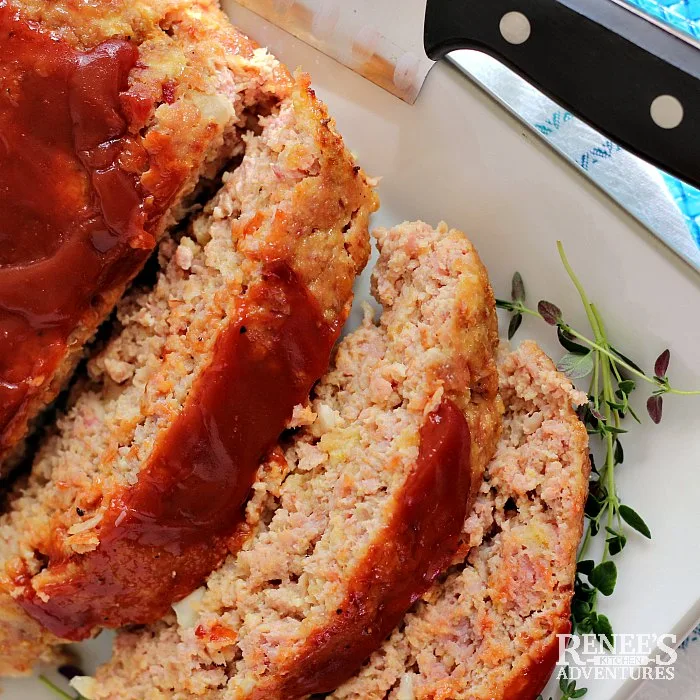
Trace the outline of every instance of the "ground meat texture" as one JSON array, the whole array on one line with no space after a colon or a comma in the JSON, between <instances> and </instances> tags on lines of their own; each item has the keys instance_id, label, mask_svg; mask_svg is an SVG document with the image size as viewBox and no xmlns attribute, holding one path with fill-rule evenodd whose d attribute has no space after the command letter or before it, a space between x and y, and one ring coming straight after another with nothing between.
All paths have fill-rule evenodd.
<instances>
[{"instance_id":1,"label":"ground meat texture","mask_svg":"<svg viewBox=\"0 0 700 700\"><path fill-rule=\"evenodd\" d=\"M415 598L428 589L440 569L450 564L460 541L465 515L476 498L499 434L501 413L495 358L497 339L494 300L483 265L468 238L442 224L436 229L420 222L375 231L380 257L373 275L373 291L384 312L376 323L368 307L363 325L340 343L330 370L313 391L311 413L294 434L283 439L271 463L263 465L247 510L246 537L241 550L209 577L206 586L175 606L176 614L147 629L119 633L113 658L88 685L93 698L294 698L339 684L378 646ZM450 521L459 509L459 520Z\"/></svg>"},{"instance_id":2,"label":"ground meat texture","mask_svg":"<svg viewBox=\"0 0 700 700\"><path fill-rule=\"evenodd\" d=\"M514 352L503 351L499 361L500 391L506 408L502 434L495 456L487 468L477 501L463 528L467 557L404 618L403 623L372 657L359 674L330 696L336 700L509 700L534 700L552 674L558 655L557 634L568 632L578 544L581 536L589 470L587 432L573 408L586 402L586 395L577 391L533 342L525 342Z\"/></svg>"},{"instance_id":3,"label":"ground meat texture","mask_svg":"<svg viewBox=\"0 0 700 700\"><path fill-rule=\"evenodd\" d=\"M0 5L0 127L4 136L0 161L0 244L0 475L6 475L23 455L24 439L41 410L56 397L82 356L83 348L155 248L157 241L187 212L199 183L213 179L225 163L242 152L242 138L250 114L266 113L290 91L291 77L272 57L230 26L215 0L144 0L140 2L75 2L71 0L1 0Z\"/></svg>"},{"instance_id":4,"label":"ground meat texture","mask_svg":"<svg viewBox=\"0 0 700 700\"><path fill-rule=\"evenodd\" d=\"M322 104L317 101L306 76L299 75L289 94L252 122L240 138L245 150L241 162L225 175L222 189L178 240L165 240L159 250L160 271L153 288L132 290L119 305L114 335L88 365L89 376L76 390L70 407L39 451L28 483L17 487L0 522L1 590L0 595L0 667L4 673L22 673L63 639L80 639L102 627L154 621L204 579L230 551L259 462L291 419L295 405L307 402L309 389L326 368L332 345L350 309L353 282L369 253L368 218L377 205L373 191L341 141Z\"/></svg>"}]
</instances>

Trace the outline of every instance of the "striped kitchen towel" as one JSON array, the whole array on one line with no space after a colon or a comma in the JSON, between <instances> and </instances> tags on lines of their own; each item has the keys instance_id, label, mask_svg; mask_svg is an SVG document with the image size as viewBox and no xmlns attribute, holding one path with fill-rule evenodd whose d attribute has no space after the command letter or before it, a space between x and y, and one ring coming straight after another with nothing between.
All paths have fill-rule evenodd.
<instances>
[{"instance_id":1,"label":"striped kitchen towel","mask_svg":"<svg viewBox=\"0 0 700 700\"><path fill-rule=\"evenodd\" d=\"M631 4L662 21L695 38L700 40L700 0L626 0ZM664 179L674 199L686 218L687 224L696 242L700 247L700 191L672 177L664 175Z\"/></svg>"},{"instance_id":2,"label":"striped kitchen towel","mask_svg":"<svg viewBox=\"0 0 700 700\"><path fill-rule=\"evenodd\" d=\"M634 700L700 700L700 627L699 625L680 646L678 650L678 658L674 666L675 676L673 680L647 680L641 686L638 693L634 695Z\"/></svg>"}]
</instances>

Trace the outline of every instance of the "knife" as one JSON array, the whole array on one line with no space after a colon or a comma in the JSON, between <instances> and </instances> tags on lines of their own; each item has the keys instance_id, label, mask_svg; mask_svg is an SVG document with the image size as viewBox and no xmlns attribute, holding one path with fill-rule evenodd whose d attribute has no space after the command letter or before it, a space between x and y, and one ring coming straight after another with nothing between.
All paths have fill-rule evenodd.
<instances>
[{"instance_id":1,"label":"knife","mask_svg":"<svg viewBox=\"0 0 700 700\"><path fill-rule=\"evenodd\" d=\"M627 150L696 187L700 187L700 48L691 43L607 0L379 0L237 0L240 4L259 14L406 101L413 104L433 64L455 49L474 48L492 55L571 112Z\"/></svg>"}]
</instances>

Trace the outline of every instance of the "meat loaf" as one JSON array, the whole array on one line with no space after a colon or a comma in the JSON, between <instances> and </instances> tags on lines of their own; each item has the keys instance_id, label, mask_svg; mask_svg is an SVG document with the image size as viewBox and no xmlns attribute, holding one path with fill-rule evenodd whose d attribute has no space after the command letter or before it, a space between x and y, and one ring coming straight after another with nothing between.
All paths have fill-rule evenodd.
<instances>
[{"instance_id":1,"label":"meat loaf","mask_svg":"<svg viewBox=\"0 0 700 700\"><path fill-rule=\"evenodd\" d=\"M534 700L551 675L558 656L557 633L567 633L578 545L581 534L589 468L587 432L571 407L586 402L586 396L572 387L534 343L525 342L514 352L505 354L499 359L500 391L506 407L502 434L495 457L489 465L476 504L464 527L469 553L407 616L399 627L356 677L330 695L335 700Z\"/></svg>"},{"instance_id":2,"label":"meat loaf","mask_svg":"<svg viewBox=\"0 0 700 700\"><path fill-rule=\"evenodd\" d=\"M81 356L83 347L154 249L157 239L185 213L199 181L213 178L224 164L241 153L248 120L288 95L292 80L281 64L230 25L214 0L96 0L0 0L0 203L0 476L7 473L22 453L22 442L38 412L55 398Z\"/></svg>"},{"instance_id":3,"label":"meat loaf","mask_svg":"<svg viewBox=\"0 0 700 700\"><path fill-rule=\"evenodd\" d=\"M38 454L28 484L14 490L8 510L0 520L0 669L6 673L24 672L39 658L46 658L59 639L78 640L105 626L153 622L170 609L170 604L193 591L223 561L244 513L244 505L262 458L277 441L296 405L306 402L312 385L326 369L331 350L350 307L354 278L364 265L369 254L368 217L377 205L373 190L343 144L325 110L301 74L292 92L241 136L246 151L240 164L224 176L224 187L178 242L169 239L160 247L161 271L153 288L130 292L119 307L119 327L102 353L90 362L92 381L79 388L72 406Z\"/></svg>"},{"instance_id":4,"label":"meat loaf","mask_svg":"<svg viewBox=\"0 0 700 700\"><path fill-rule=\"evenodd\" d=\"M247 510L248 537L240 552L231 556L200 590L176 606L177 614L152 627L119 634L113 661L98 672L97 679L82 679L82 691L95 698L292 698L331 690L354 673L453 557L459 543L465 515L481 485L483 469L493 453L501 422L494 354L497 341L494 301L485 271L472 245L462 233L415 223L375 232L381 257L373 276L373 292L384 310L377 325L368 309L363 325L340 344L331 370L316 388L310 409L296 418L307 423L286 440L262 471Z\"/></svg>"}]
</instances>

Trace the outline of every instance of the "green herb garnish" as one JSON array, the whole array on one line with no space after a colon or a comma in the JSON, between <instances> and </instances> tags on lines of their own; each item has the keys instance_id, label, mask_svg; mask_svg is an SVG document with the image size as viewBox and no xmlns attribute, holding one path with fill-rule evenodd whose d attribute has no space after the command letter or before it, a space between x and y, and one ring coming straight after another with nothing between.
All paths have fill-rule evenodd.
<instances>
[{"instance_id":1,"label":"green herb garnish","mask_svg":"<svg viewBox=\"0 0 700 700\"><path fill-rule=\"evenodd\" d=\"M621 438L627 431L621 426L628 415L638 422L642 422L629 404L629 396L642 384L649 384L652 392L647 401L647 411L654 424L660 423L663 415L663 398L665 394L684 395L700 395L700 391L679 390L671 385L667 375L671 356L669 349L662 352L656 360L653 375L645 373L640 366L616 349L610 342L600 311L590 300L568 261L561 242L556 243L564 268L578 292L592 332L591 339L566 322L559 307L548 301L540 301L535 310L526 306L526 292L522 276L516 272L513 277L510 301L497 299L497 306L512 313L507 334L510 341L520 327L524 315L536 317L555 327L560 344L567 351L558 364L558 369L573 379L579 380L589 376L588 403L578 409L578 413L590 434L599 436L605 452L604 464L598 469L591 454L591 477L585 515L588 523L579 552L572 608L572 620L575 633L595 633L600 640L612 649L613 631L609 618L597 611L597 595L611 596L614 591L618 576L617 567L612 558L623 550L627 542L626 526L651 540L651 532L641 516L632 508L620 501L615 482L615 467L625 461ZM563 677L560 682L563 700L581 697L587 692L585 688L577 690L574 683ZM600 534L606 538L600 562L586 557L591 541Z\"/></svg>"}]
</instances>

